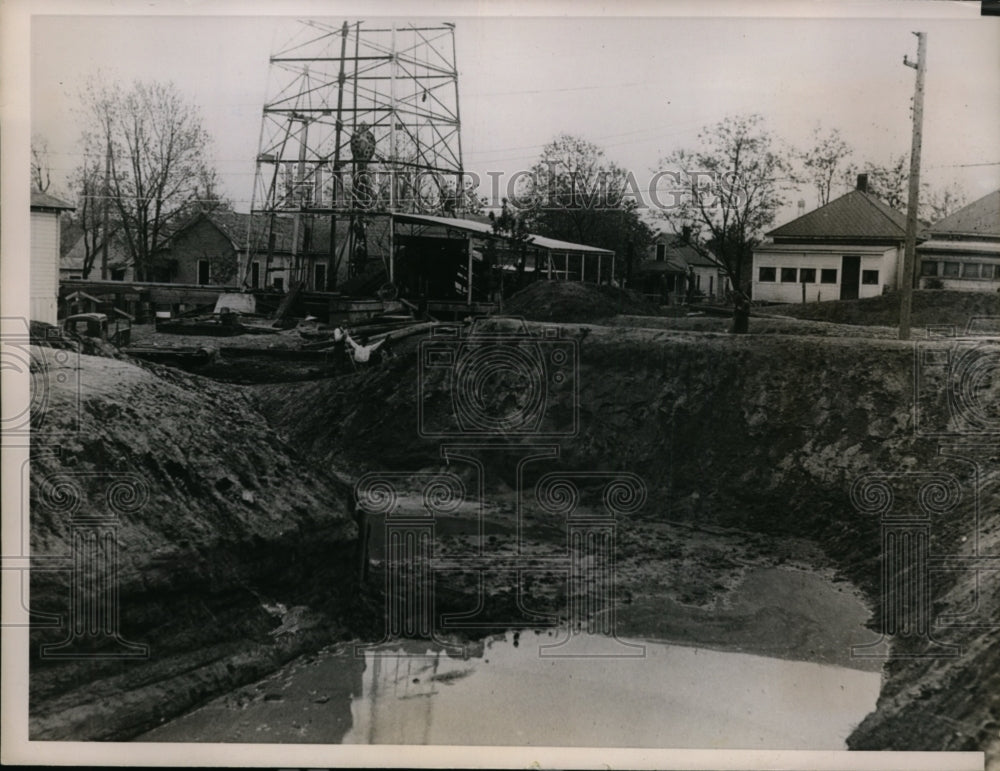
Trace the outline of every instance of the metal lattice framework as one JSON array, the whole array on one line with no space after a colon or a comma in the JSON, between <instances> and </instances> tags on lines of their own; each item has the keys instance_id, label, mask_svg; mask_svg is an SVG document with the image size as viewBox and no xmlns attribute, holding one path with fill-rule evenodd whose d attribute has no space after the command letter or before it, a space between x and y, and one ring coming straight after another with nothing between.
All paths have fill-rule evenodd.
<instances>
[{"instance_id":1,"label":"metal lattice framework","mask_svg":"<svg viewBox=\"0 0 1000 771\"><path fill-rule=\"evenodd\" d=\"M269 59L275 95L264 105L252 203L244 284L254 255L266 252L269 271L276 241L288 242L294 258L290 282L302 280L301 244L320 217L329 219L329 251L332 264L339 266L346 253L351 274L361 270L368 257L366 231L373 219L395 213L448 213L462 210L464 197L458 86L453 25L344 22L339 26L305 19L293 41ZM337 239L338 220L346 228Z\"/></svg>"}]
</instances>

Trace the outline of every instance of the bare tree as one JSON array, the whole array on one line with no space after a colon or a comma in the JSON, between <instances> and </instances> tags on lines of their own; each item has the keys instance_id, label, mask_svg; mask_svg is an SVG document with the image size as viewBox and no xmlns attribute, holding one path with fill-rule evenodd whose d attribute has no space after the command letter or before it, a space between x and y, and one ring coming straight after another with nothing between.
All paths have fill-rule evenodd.
<instances>
[{"instance_id":1,"label":"bare tree","mask_svg":"<svg viewBox=\"0 0 1000 771\"><path fill-rule=\"evenodd\" d=\"M51 174L49 160L49 147L47 139L40 134L33 134L31 140L31 178L33 189L46 194L51 186Z\"/></svg>"},{"instance_id":2,"label":"bare tree","mask_svg":"<svg viewBox=\"0 0 1000 771\"><path fill-rule=\"evenodd\" d=\"M84 251L82 269L82 278L88 278L98 256L103 250L105 240L111 237L115 230L116 220L111 221L106 234L104 225L103 160L85 155L83 164L74 171L70 183L77 192L77 206L75 214L75 220L81 231Z\"/></svg>"},{"instance_id":3,"label":"bare tree","mask_svg":"<svg viewBox=\"0 0 1000 771\"><path fill-rule=\"evenodd\" d=\"M966 192L955 182L946 187L933 190L928 195L922 195L921 206L923 217L926 221L933 223L953 213L968 203Z\"/></svg>"},{"instance_id":4,"label":"bare tree","mask_svg":"<svg viewBox=\"0 0 1000 771\"><path fill-rule=\"evenodd\" d=\"M892 156L887 164L881 165L870 163L865 165L864 170L868 176L868 187L869 191L891 207L901 212L905 212L908 202L909 159L905 153L898 156Z\"/></svg>"},{"instance_id":5,"label":"bare tree","mask_svg":"<svg viewBox=\"0 0 1000 771\"><path fill-rule=\"evenodd\" d=\"M905 214L908 204L909 166L908 155L902 154L898 156L892 156L888 164L882 165L869 163L864 167L867 173L869 190L891 207ZM965 191L955 182L941 188L932 188L928 182L922 181L920 185L918 216L923 222L932 223L961 208L968 201Z\"/></svg>"},{"instance_id":6,"label":"bare tree","mask_svg":"<svg viewBox=\"0 0 1000 771\"><path fill-rule=\"evenodd\" d=\"M803 178L814 185L817 193L819 206L823 206L830 202L834 185L844 178L845 174L850 175L854 168L851 162L852 149L841 136L838 130L834 128L824 134L819 126L813 132L813 147L799 153L799 158L804 170Z\"/></svg>"},{"instance_id":7,"label":"bare tree","mask_svg":"<svg viewBox=\"0 0 1000 771\"><path fill-rule=\"evenodd\" d=\"M190 213L205 190L205 182L214 178L207 157L210 138L203 126L198 109L183 98L172 84L134 82L127 91L116 85L91 82L83 97L86 126L84 137L85 154L90 160L109 158L109 198L116 214L120 239L132 262L137 280L149 280L155 271L154 257L165 245L176 225ZM82 178L94 182L93 175L85 169Z\"/></svg>"},{"instance_id":8,"label":"bare tree","mask_svg":"<svg viewBox=\"0 0 1000 771\"><path fill-rule=\"evenodd\" d=\"M522 208L526 226L540 235L608 249L624 256L630 249L642 253L652 241L653 231L639 218L639 207L632 194L637 190L637 184L627 171L606 158L603 149L580 137L563 133L544 146L539 160L532 168L517 196L516 205Z\"/></svg>"},{"instance_id":9,"label":"bare tree","mask_svg":"<svg viewBox=\"0 0 1000 771\"><path fill-rule=\"evenodd\" d=\"M703 236L693 241L693 246L705 252L708 245L716 257L721 261L735 288L746 292L749 286L749 269L753 250L785 201L785 192L792 187L793 178L785 153L779 151L778 141L766 128L760 114L729 116L717 124L703 129L699 134L697 148L677 150L660 162L660 186L666 181L671 187L669 205L664 205L663 216L678 234L686 224Z\"/></svg>"}]
</instances>

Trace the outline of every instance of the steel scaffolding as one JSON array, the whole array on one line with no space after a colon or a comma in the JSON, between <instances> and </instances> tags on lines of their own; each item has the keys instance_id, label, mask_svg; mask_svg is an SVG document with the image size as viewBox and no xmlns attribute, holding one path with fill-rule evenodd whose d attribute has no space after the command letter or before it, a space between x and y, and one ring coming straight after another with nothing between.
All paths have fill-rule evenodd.
<instances>
[{"instance_id":1,"label":"steel scaffolding","mask_svg":"<svg viewBox=\"0 0 1000 771\"><path fill-rule=\"evenodd\" d=\"M242 284L248 287L253 259L265 255L265 284L272 270L288 270L290 287L309 285L308 262L318 254L327 259L326 285L312 289L333 289L345 258L348 277L363 273L372 262L382 262L391 282L393 274L391 213L459 214L464 208L464 190L454 24L368 23L360 21L336 25L305 19L293 40L270 58L271 78L277 82L263 111ZM374 256L369 239L372 223L380 219L390 226L381 228L380 256ZM286 266L275 268L276 252L281 250Z\"/></svg>"}]
</instances>

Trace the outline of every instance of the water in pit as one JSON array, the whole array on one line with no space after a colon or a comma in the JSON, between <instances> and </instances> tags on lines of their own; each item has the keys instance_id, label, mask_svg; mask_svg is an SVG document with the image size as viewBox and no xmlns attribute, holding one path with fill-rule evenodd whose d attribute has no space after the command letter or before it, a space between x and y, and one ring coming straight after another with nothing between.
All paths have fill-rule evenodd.
<instances>
[{"instance_id":1,"label":"water in pit","mask_svg":"<svg viewBox=\"0 0 1000 771\"><path fill-rule=\"evenodd\" d=\"M465 656L419 641L375 647L356 655L354 645L341 645L298 659L266 679L237 690L137 738L141 741L177 741L384 744L536 745L744 749L843 749L849 732L876 706L881 672L811 662L639 640L628 641L645 647L641 658L610 637L577 635L574 652L598 658L562 658L545 655L561 649L541 649L559 640L560 630L509 633L480 643Z\"/></svg>"}]
</instances>

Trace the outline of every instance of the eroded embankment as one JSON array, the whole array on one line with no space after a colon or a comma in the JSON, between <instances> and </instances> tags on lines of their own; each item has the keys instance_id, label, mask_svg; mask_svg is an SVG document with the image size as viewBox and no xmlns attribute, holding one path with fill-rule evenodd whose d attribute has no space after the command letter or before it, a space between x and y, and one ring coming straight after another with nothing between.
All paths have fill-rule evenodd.
<instances>
[{"instance_id":1,"label":"eroded embankment","mask_svg":"<svg viewBox=\"0 0 1000 771\"><path fill-rule=\"evenodd\" d=\"M356 526L346 507L345 486L330 474L319 471L276 435L239 390L172 370L101 357L72 355L62 360L35 350L33 373L47 400L34 433L30 479L32 553L43 569L47 559L62 558L62 569L32 571L31 611L63 615L59 628L33 628L31 652L30 732L33 739L117 739L130 737L225 690L264 675L295 655L363 628L357 593L338 590L351 584ZM68 645L39 656L40 645L60 643L74 622L87 631L84 611L72 615L73 580L93 581L118 591L121 638L148 646L148 652L109 639L109 634L78 634ZM110 550L95 546L91 556L86 538L108 532L118 544L118 568L109 563ZM75 556L79 570L67 569Z\"/></svg>"},{"instance_id":2,"label":"eroded embankment","mask_svg":"<svg viewBox=\"0 0 1000 771\"><path fill-rule=\"evenodd\" d=\"M798 536L814 540L877 605L883 599L878 569L882 546L879 515L853 506L849 493L855 481L871 471L950 472L965 485L973 480L970 463L940 456L938 442L914 433L914 347L890 340L690 334L565 324L563 332L578 343L579 432L562 443L561 463L568 468L625 470L640 474L649 489L649 503L639 515L729 526L764 533ZM261 387L257 392L261 408L280 432L310 457L344 468L418 471L441 468L440 439L421 436L417 419L447 421L453 412L451 375L435 367L419 376L415 352L380 370L306 385ZM861 749L985 749L996 746L1000 668L991 630L981 626L995 616L996 590L984 587L978 598L980 628L940 630L936 636L965 647L960 658L892 659L878 710L851 736L850 747ZM931 550L941 554L965 552L976 528L973 498L980 496L979 549L996 554L997 457L989 452L979 459L979 493L966 490L965 507L934 523ZM934 588L940 608L969 607L976 577L972 570L936 574ZM544 426L559 431L572 417L573 387L551 387ZM523 384L514 379L488 393L488 403L512 410L523 404ZM488 472L512 485L514 468L500 463ZM935 400L936 420L946 419L947 404ZM317 419L316 406L321 405L326 419Z\"/></svg>"}]
</instances>

